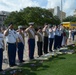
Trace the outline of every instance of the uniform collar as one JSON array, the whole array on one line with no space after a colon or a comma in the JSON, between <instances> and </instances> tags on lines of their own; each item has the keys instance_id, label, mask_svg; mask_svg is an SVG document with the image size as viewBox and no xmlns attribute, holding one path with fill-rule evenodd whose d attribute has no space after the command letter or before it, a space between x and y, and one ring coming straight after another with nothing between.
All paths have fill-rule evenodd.
<instances>
[{"instance_id":1,"label":"uniform collar","mask_svg":"<svg viewBox=\"0 0 76 75\"><path fill-rule=\"evenodd\" d=\"M14 29L9 29L9 31L14 31Z\"/></svg>"}]
</instances>

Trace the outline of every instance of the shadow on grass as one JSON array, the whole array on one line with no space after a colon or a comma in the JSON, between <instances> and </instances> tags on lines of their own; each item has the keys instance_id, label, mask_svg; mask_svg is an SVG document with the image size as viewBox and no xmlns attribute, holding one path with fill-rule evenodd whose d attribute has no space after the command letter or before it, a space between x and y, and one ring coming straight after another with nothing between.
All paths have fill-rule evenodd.
<instances>
[{"instance_id":1,"label":"shadow on grass","mask_svg":"<svg viewBox=\"0 0 76 75\"><path fill-rule=\"evenodd\" d=\"M36 75L36 73L28 69L13 69L9 70L10 71L0 73L0 75Z\"/></svg>"},{"instance_id":2,"label":"shadow on grass","mask_svg":"<svg viewBox=\"0 0 76 75\"><path fill-rule=\"evenodd\" d=\"M22 69L22 71L21 75L35 75L37 74L29 69Z\"/></svg>"},{"instance_id":3,"label":"shadow on grass","mask_svg":"<svg viewBox=\"0 0 76 75\"><path fill-rule=\"evenodd\" d=\"M65 60L67 58L63 57L63 55L56 55L58 56L54 56L47 61L51 61L55 59L56 60Z\"/></svg>"},{"instance_id":4,"label":"shadow on grass","mask_svg":"<svg viewBox=\"0 0 76 75\"><path fill-rule=\"evenodd\" d=\"M40 71L38 70L42 71L40 70L45 70L50 67L46 65L43 65L44 61L39 61L35 60L37 61L32 61L29 63L25 64L20 67L22 69L30 69L32 71Z\"/></svg>"},{"instance_id":5,"label":"shadow on grass","mask_svg":"<svg viewBox=\"0 0 76 75\"><path fill-rule=\"evenodd\" d=\"M11 70L6 70L5 72L1 73L0 74L1 75L37 75L36 72L39 71L47 70L49 67L48 65L43 65L44 61L35 60L33 61L28 62L30 63L26 63L22 65L17 67L18 68L9 69ZM20 70L22 71L19 71Z\"/></svg>"},{"instance_id":6,"label":"shadow on grass","mask_svg":"<svg viewBox=\"0 0 76 75\"><path fill-rule=\"evenodd\" d=\"M37 75L36 72L37 71L45 70L50 67L46 65L41 64L44 62L42 61L32 61L29 63L27 63L21 66L18 66L18 68L9 70L10 71L6 71L6 75L14 75L14 73L12 74L10 73L16 71L15 74L16 75ZM20 69L21 71L22 72L19 71ZM1 75L2 75L4 74L0 74Z\"/></svg>"},{"instance_id":7,"label":"shadow on grass","mask_svg":"<svg viewBox=\"0 0 76 75\"><path fill-rule=\"evenodd\" d=\"M67 58L63 57L58 57L58 59L62 59L63 60Z\"/></svg>"},{"instance_id":8,"label":"shadow on grass","mask_svg":"<svg viewBox=\"0 0 76 75\"><path fill-rule=\"evenodd\" d=\"M50 62L55 59L56 60L65 60L66 59L63 55L60 55L53 57L46 61L42 61L36 60L31 61L28 63L22 64L24 65L18 66L18 68L16 70L21 69L20 70L22 71L17 73L19 74L15 74L18 75L37 75L36 72L39 71L44 71L48 69L49 68L51 67L47 64L45 65L42 63L46 62ZM12 71L16 69L12 69L12 70L7 71L6 75L11 75L10 72L11 71ZM0 74L0 75L4 75L2 74ZM13 73L12 75L14 75Z\"/></svg>"}]
</instances>

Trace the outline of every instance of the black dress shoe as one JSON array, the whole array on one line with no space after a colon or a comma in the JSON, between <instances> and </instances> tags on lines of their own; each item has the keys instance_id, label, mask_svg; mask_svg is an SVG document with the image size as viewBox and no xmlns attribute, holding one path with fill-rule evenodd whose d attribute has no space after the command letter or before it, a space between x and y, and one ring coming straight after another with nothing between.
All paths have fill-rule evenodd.
<instances>
[{"instance_id":1,"label":"black dress shoe","mask_svg":"<svg viewBox=\"0 0 76 75\"><path fill-rule=\"evenodd\" d=\"M25 62L23 59L21 62Z\"/></svg>"},{"instance_id":2,"label":"black dress shoe","mask_svg":"<svg viewBox=\"0 0 76 75\"><path fill-rule=\"evenodd\" d=\"M4 71L2 70L4 69L0 69L0 72Z\"/></svg>"},{"instance_id":3,"label":"black dress shoe","mask_svg":"<svg viewBox=\"0 0 76 75\"><path fill-rule=\"evenodd\" d=\"M20 61L18 62L21 63L25 62L26 61L22 60Z\"/></svg>"},{"instance_id":4,"label":"black dress shoe","mask_svg":"<svg viewBox=\"0 0 76 75\"><path fill-rule=\"evenodd\" d=\"M13 64L13 66L17 66L17 64Z\"/></svg>"},{"instance_id":5,"label":"black dress shoe","mask_svg":"<svg viewBox=\"0 0 76 75\"><path fill-rule=\"evenodd\" d=\"M12 64L14 65L10 65L10 67L13 67L18 65L16 64Z\"/></svg>"},{"instance_id":6,"label":"black dress shoe","mask_svg":"<svg viewBox=\"0 0 76 75\"><path fill-rule=\"evenodd\" d=\"M34 58L29 58L29 60L34 60Z\"/></svg>"},{"instance_id":7,"label":"black dress shoe","mask_svg":"<svg viewBox=\"0 0 76 75\"><path fill-rule=\"evenodd\" d=\"M53 50L48 51L51 52L53 52Z\"/></svg>"},{"instance_id":8,"label":"black dress shoe","mask_svg":"<svg viewBox=\"0 0 76 75\"><path fill-rule=\"evenodd\" d=\"M13 67L13 65L8 65L11 67Z\"/></svg>"}]
</instances>

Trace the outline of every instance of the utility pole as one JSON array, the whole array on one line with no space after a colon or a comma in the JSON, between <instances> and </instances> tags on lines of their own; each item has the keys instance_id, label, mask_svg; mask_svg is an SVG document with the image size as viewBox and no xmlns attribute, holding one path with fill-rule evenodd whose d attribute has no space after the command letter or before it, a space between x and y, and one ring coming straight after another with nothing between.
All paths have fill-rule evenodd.
<instances>
[{"instance_id":1,"label":"utility pole","mask_svg":"<svg viewBox=\"0 0 76 75\"><path fill-rule=\"evenodd\" d=\"M62 0L61 1L61 24L62 22Z\"/></svg>"}]
</instances>

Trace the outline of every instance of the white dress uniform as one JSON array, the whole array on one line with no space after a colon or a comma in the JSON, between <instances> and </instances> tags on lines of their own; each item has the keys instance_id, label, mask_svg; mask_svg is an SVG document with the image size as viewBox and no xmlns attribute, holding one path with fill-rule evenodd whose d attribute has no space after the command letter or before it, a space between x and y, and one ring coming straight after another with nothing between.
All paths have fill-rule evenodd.
<instances>
[{"instance_id":1,"label":"white dress uniform","mask_svg":"<svg viewBox=\"0 0 76 75\"><path fill-rule=\"evenodd\" d=\"M6 42L9 43L16 43L16 39L18 38L18 35L16 31L14 30L9 29L9 32L7 36L6 37Z\"/></svg>"}]
</instances>

